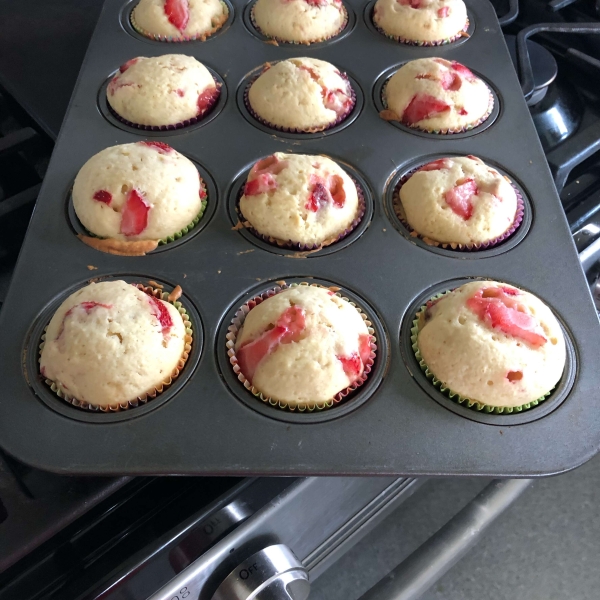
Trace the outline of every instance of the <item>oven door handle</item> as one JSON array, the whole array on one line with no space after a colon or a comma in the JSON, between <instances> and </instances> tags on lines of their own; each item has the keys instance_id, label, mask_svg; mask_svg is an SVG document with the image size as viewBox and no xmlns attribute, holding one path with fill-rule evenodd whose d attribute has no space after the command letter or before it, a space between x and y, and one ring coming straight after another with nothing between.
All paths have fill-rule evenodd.
<instances>
[{"instance_id":1,"label":"oven door handle","mask_svg":"<svg viewBox=\"0 0 600 600\"><path fill-rule=\"evenodd\" d=\"M414 600L420 597L468 552L481 538L487 529L523 492L531 483L532 479L510 479L506 480L494 480L477 496L412 554L363 595L359 600Z\"/></svg>"}]
</instances>

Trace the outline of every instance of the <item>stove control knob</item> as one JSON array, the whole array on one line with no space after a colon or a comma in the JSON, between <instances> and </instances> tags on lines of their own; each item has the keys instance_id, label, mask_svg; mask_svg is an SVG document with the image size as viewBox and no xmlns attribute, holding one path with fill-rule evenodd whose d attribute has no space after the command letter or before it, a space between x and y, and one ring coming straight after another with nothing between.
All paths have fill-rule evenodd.
<instances>
[{"instance_id":1,"label":"stove control knob","mask_svg":"<svg viewBox=\"0 0 600 600\"><path fill-rule=\"evenodd\" d=\"M231 572L218 588L212 600L307 600L310 588L308 573L301 563L287 546L280 544L267 547L252 555Z\"/></svg>"}]
</instances>

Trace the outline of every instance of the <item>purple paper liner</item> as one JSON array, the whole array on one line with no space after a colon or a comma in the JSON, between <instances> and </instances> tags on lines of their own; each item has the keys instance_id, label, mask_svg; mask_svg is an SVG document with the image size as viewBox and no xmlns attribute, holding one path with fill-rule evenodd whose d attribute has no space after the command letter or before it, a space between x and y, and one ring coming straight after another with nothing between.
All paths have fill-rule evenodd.
<instances>
[{"instance_id":1,"label":"purple paper liner","mask_svg":"<svg viewBox=\"0 0 600 600\"><path fill-rule=\"evenodd\" d=\"M494 96L488 86L484 84L488 87L489 95L488 105L486 113L479 119L473 123L468 124L458 129L428 129L415 124L407 124L398 119L397 122L408 128L428 133L443 135L448 135L462 133L469 131L483 124L490 116L493 110L495 102ZM390 77L382 87L380 100L385 109L388 109L385 93Z\"/></svg>"},{"instance_id":2,"label":"purple paper liner","mask_svg":"<svg viewBox=\"0 0 600 600\"><path fill-rule=\"evenodd\" d=\"M106 91L106 104L111 115L119 121L130 127L146 131L169 131L181 129L197 123L207 116L214 108L221 94L221 83L213 78L216 85L216 91L204 112L200 115L184 121L173 124L157 126L137 124L126 119L117 113L108 100L108 87Z\"/></svg>"},{"instance_id":3,"label":"purple paper liner","mask_svg":"<svg viewBox=\"0 0 600 600\"><path fill-rule=\"evenodd\" d=\"M377 350L377 346L373 328L365 313L352 302L341 294L339 287L328 287L308 282L296 283L289 285L282 281L275 287L253 298L242 305L231 320L226 337L227 354L233 370L238 379L248 391L265 403L283 410L305 412L303 411L325 410L339 404L352 392L359 388L367 379L373 367ZM316 402L312 405L295 405L291 406L285 401L280 401L264 395L249 382L241 371L236 357L235 346L237 335L242 327L248 313L254 308L265 300L272 297L285 290L298 286L320 287L329 290L348 302L356 309L364 320L371 338L371 354L364 366L363 374L349 386L337 393L329 400L322 402Z\"/></svg>"},{"instance_id":4,"label":"purple paper liner","mask_svg":"<svg viewBox=\"0 0 600 600\"><path fill-rule=\"evenodd\" d=\"M172 43L177 43L195 41L205 41L221 29L228 19L230 14L229 7L224 2L220 2L225 8L224 18L217 26L206 32L192 36L183 36L179 37L163 36L158 34L154 34L145 30L139 26L135 20L135 8L130 12L129 20L132 27L135 31L146 38L161 42Z\"/></svg>"},{"instance_id":5,"label":"purple paper liner","mask_svg":"<svg viewBox=\"0 0 600 600\"><path fill-rule=\"evenodd\" d=\"M240 222L249 231L255 236L263 241L277 247L306 252L316 251L340 241L349 235L358 225L362 220L366 211L366 203L363 190L360 185L354 178L350 177L356 187L358 199L357 215L348 228L337 235L334 239L328 240L320 244L305 244L294 242L291 240L283 240L262 234L249 224L241 212L239 204L244 192L244 185L241 186L237 194L236 209Z\"/></svg>"},{"instance_id":6,"label":"purple paper liner","mask_svg":"<svg viewBox=\"0 0 600 600\"><path fill-rule=\"evenodd\" d=\"M340 76L347 82L350 90L350 97L352 102L347 111L333 122L327 125L308 129L304 129L281 127L273 124L259 116L251 107L248 96L250 88L260 76L269 69L265 68L248 83L244 92L244 103L246 108L252 117L262 124L274 130L283 132L300 134L305 133L317 133L326 131L340 124L351 114L355 107L356 103L356 94L348 78L345 73L339 72Z\"/></svg>"},{"instance_id":7,"label":"purple paper liner","mask_svg":"<svg viewBox=\"0 0 600 600\"><path fill-rule=\"evenodd\" d=\"M423 47L432 47L445 45L454 42L463 37L469 37L471 36L467 33L470 23L468 18L463 28L455 35L449 38L445 38L441 40L431 41L413 40L390 34L387 33L376 24L372 14L371 21L375 29L381 34L387 38L402 44L407 45Z\"/></svg>"},{"instance_id":8,"label":"purple paper liner","mask_svg":"<svg viewBox=\"0 0 600 600\"><path fill-rule=\"evenodd\" d=\"M130 401L123 402L116 406L100 406L81 401L65 393L64 389L52 380L45 378L44 381L57 396L74 407L94 412L113 413L131 409L144 405L149 401L155 398L172 384L178 377L189 357L193 342L193 330L186 310L178 300L170 302L176 308L182 317L186 331L184 350L178 364L170 375L151 390ZM168 294L161 289L140 284L131 284L147 294L168 302ZM45 329L39 349L40 360L45 341L46 328Z\"/></svg>"},{"instance_id":9,"label":"purple paper liner","mask_svg":"<svg viewBox=\"0 0 600 600\"><path fill-rule=\"evenodd\" d=\"M256 23L254 15L255 3L250 10L250 21L252 25L259 34L267 38L280 44L306 45L307 46L316 43L327 41L341 34L348 24L348 12L343 4L341 5L344 13L344 19L341 27L334 33L328 37L307 41L292 41L265 34Z\"/></svg>"},{"instance_id":10,"label":"purple paper liner","mask_svg":"<svg viewBox=\"0 0 600 600\"><path fill-rule=\"evenodd\" d=\"M412 175L419 171L424 165L420 165L404 175L397 184L393 194L393 206L394 212L397 217L413 237L417 237L423 241L428 245L458 251L469 252L473 252L490 249L505 241L513 235L518 229L523 221L524 213L524 202L520 190L511 182L511 186L515 192L517 199L517 206L513 222L509 228L501 235L486 242L467 244L442 242L438 242L420 234L411 227L405 217L400 197L400 189Z\"/></svg>"}]
</instances>

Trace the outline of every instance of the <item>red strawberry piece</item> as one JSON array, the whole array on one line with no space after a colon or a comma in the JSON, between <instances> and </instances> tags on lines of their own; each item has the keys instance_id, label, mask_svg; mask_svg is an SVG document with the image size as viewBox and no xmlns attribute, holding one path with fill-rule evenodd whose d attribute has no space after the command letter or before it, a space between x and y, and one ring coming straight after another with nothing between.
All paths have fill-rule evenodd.
<instances>
[{"instance_id":1,"label":"red strawberry piece","mask_svg":"<svg viewBox=\"0 0 600 600\"><path fill-rule=\"evenodd\" d=\"M122 82L117 75L108 83L108 91L111 96L119 89L125 87L129 87L137 85L140 87L139 85L132 82Z\"/></svg>"},{"instance_id":2,"label":"red strawberry piece","mask_svg":"<svg viewBox=\"0 0 600 600\"><path fill-rule=\"evenodd\" d=\"M446 192L444 197L446 202L451 208L454 213L466 220L472 217L473 209L471 201L472 196L477 195L478 191L477 185L473 179L468 179L464 181L459 180L458 184L453 189Z\"/></svg>"},{"instance_id":3,"label":"red strawberry piece","mask_svg":"<svg viewBox=\"0 0 600 600\"><path fill-rule=\"evenodd\" d=\"M170 314L164 303L153 296L148 294L147 296L150 303L152 313L159 322L161 326L162 334L164 335L168 334L170 329L174 325Z\"/></svg>"},{"instance_id":4,"label":"red strawberry piece","mask_svg":"<svg viewBox=\"0 0 600 600\"><path fill-rule=\"evenodd\" d=\"M397 1L400 5L407 6L411 6L411 8L416 9L417 9L421 8L422 4L422 0L397 0Z\"/></svg>"},{"instance_id":5,"label":"red strawberry piece","mask_svg":"<svg viewBox=\"0 0 600 600\"><path fill-rule=\"evenodd\" d=\"M440 79L441 84L443 89L453 91L457 91L461 88L462 84L462 80L459 74L451 71L446 71L441 74Z\"/></svg>"},{"instance_id":6,"label":"red strawberry piece","mask_svg":"<svg viewBox=\"0 0 600 600\"><path fill-rule=\"evenodd\" d=\"M520 291L519 290L515 288L511 288L504 286L501 289L504 293L511 296L515 296L520 295Z\"/></svg>"},{"instance_id":7,"label":"red strawberry piece","mask_svg":"<svg viewBox=\"0 0 600 600\"><path fill-rule=\"evenodd\" d=\"M311 186L310 194L304 208L313 212L317 212L320 208L331 200L331 196L322 179L312 174L310 182Z\"/></svg>"},{"instance_id":8,"label":"red strawberry piece","mask_svg":"<svg viewBox=\"0 0 600 600\"><path fill-rule=\"evenodd\" d=\"M277 188L277 183L276 181L271 173L262 173L254 179L248 181L245 186L244 191L244 196L252 196L270 192L273 191Z\"/></svg>"},{"instance_id":9,"label":"red strawberry piece","mask_svg":"<svg viewBox=\"0 0 600 600\"><path fill-rule=\"evenodd\" d=\"M146 202L141 192L133 188L129 193L122 211L121 217L120 232L127 236L138 235L146 229L148 222L148 214L151 207Z\"/></svg>"},{"instance_id":10,"label":"red strawberry piece","mask_svg":"<svg viewBox=\"0 0 600 600\"><path fill-rule=\"evenodd\" d=\"M251 382L258 366L263 359L274 351L281 344L286 344L299 341L302 333L306 327L304 310L297 306L291 306L281 315L272 329L266 331L256 339L241 346L236 353L239 367L244 376Z\"/></svg>"},{"instance_id":11,"label":"red strawberry piece","mask_svg":"<svg viewBox=\"0 0 600 600\"><path fill-rule=\"evenodd\" d=\"M337 358L342 364L345 373L352 383L362 374L363 370L363 363L360 357L357 353L353 353L349 356L337 356Z\"/></svg>"},{"instance_id":12,"label":"red strawberry piece","mask_svg":"<svg viewBox=\"0 0 600 600\"><path fill-rule=\"evenodd\" d=\"M467 158L471 158L469 159L479 162L481 162L481 160L477 157L473 155L467 155Z\"/></svg>"},{"instance_id":13,"label":"red strawberry piece","mask_svg":"<svg viewBox=\"0 0 600 600\"><path fill-rule=\"evenodd\" d=\"M370 359L371 351L371 336L368 334L359 334L359 354L361 359L364 364Z\"/></svg>"},{"instance_id":14,"label":"red strawberry piece","mask_svg":"<svg viewBox=\"0 0 600 600\"><path fill-rule=\"evenodd\" d=\"M124 72L139 61L139 58L133 58L128 61L122 65L121 65L119 69L122 74Z\"/></svg>"},{"instance_id":15,"label":"red strawberry piece","mask_svg":"<svg viewBox=\"0 0 600 600\"><path fill-rule=\"evenodd\" d=\"M174 150L172 147L165 143L156 141L142 141L138 143L154 148L161 154L167 154Z\"/></svg>"},{"instance_id":16,"label":"red strawberry piece","mask_svg":"<svg viewBox=\"0 0 600 600\"><path fill-rule=\"evenodd\" d=\"M207 193L205 189L202 185L202 183L201 181L199 192L199 196L201 200L203 200L207 198Z\"/></svg>"},{"instance_id":17,"label":"red strawberry piece","mask_svg":"<svg viewBox=\"0 0 600 600\"><path fill-rule=\"evenodd\" d=\"M419 171L430 171L446 169L450 169L453 165L453 161L447 158L443 158L428 163L419 168Z\"/></svg>"},{"instance_id":18,"label":"red strawberry piece","mask_svg":"<svg viewBox=\"0 0 600 600\"><path fill-rule=\"evenodd\" d=\"M250 176L253 177L265 173L276 175L280 173L288 166L288 161L278 159L274 154L270 156L260 160L252 167Z\"/></svg>"},{"instance_id":19,"label":"red strawberry piece","mask_svg":"<svg viewBox=\"0 0 600 600\"><path fill-rule=\"evenodd\" d=\"M470 80L474 79L475 76L467 67L456 61L451 61L451 67L458 73L462 75L466 78Z\"/></svg>"},{"instance_id":20,"label":"red strawberry piece","mask_svg":"<svg viewBox=\"0 0 600 600\"><path fill-rule=\"evenodd\" d=\"M170 23L176 27L180 31L184 31L187 26L189 19L189 9L188 0L165 0L164 10Z\"/></svg>"},{"instance_id":21,"label":"red strawberry piece","mask_svg":"<svg viewBox=\"0 0 600 600\"><path fill-rule=\"evenodd\" d=\"M347 113L352 103L351 99L345 92L340 89L329 91L324 88L322 90L323 100L325 108L332 110L339 116L341 116Z\"/></svg>"},{"instance_id":22,"label":"red strawberry piece","mask_svg":"<svg viewBox=\"0 0 600 600\"><path fill-rule=\"evenodd\" d=\"M316 7L323 7L327 6L327 0L304 0L305 2L311 6Z\"/></svg>"},{"instance_id":23,"label":"red strawberry piece","mask_svg":"<svg viewBox=\"0 0 600 600\"><path fill-rule=\"evenodd\" d=\"M446 6L442 6L444 7L439 8L437 12L438 19L439 18L444 18L449 16L450 12L450 7Z\"/></svg>"},{"instance_id":24,"label":"red strawberry piece","mask_svg":"<svg viewBox=\"0 0 600 600\"><path fill-rule=\"evenodd\" d=\"M179 88L175 90L178 96L180 97L184 97L185 93L185 91Z\"/></svg>"},{"instance_id":25,"label":"red strawberry piece","mask_svg":"<svg viewBox=\"0 0 600 600\"><path fill-rule=\"evenodd\" d=\"M109 192L105 190L100 190L96 192L95 192L93 196L93 199L106 204L108 205L111 203L112 199L112 194Z\"/></svg>"},{"instance_id":26,"label":"red strawberry piece","mask_svg":"<svg viewBox=\"0 0 600 600\"><path fill-rule=\"evenodd\" d=\"M467 307L475 313L482 320L493 328L498 329L506 334L523 340L536 348L540 347L547 342L546 338L535 330L539 328L535 319L525 311L526 309L517 302L511 288L511 293L507 295L502 288L486 288L480 290L471 298L467 300Z\"/></svg>"},{"instance_id":27,"label":"red strawberry piece","mask_svg":"<svg viewBox=\"0 0 600 600\"><path fill-rule=\"evenodd\" d=\"M217 90L216 88L211 88L209 87L199 94L197 102L198 116L202 115L212 106Z\"/></svg>"},{"instance_id":28,"label":"red strawberry piece","mask_svg":"<svg viewBox=\"0 0 600 600\"><path fill-rule=\"evenodd\" d=\"M328 183L329 191L333 201L334 206L341 208L344 206L346 197L345 191L343 186L344 182L341 176L337 175L332 175L329 179Z\"/></svg>"},{"instance_id":29,"label":"red strawberry piece","mask_svg":"<svg viewBox=\"0 0 600 600\"><path fill-rule=\"evenodd\" d=\"M404 124L411 125L419 122L425 119L431 118L450 109L450 106L445 102L430 95L422 94L416 94L411 100L405 109L401 118Z\"/></svg>"}]
</instances>

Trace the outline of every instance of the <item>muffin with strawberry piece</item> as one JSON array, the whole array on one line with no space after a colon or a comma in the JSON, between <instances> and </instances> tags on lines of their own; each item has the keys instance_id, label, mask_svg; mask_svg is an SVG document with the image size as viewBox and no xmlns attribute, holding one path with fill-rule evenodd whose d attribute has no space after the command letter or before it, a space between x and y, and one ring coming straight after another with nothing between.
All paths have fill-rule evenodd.
<instances>
[{"instance_id":1,"label":"muffin with strawberry piece","mask_svg":"<svg viewBox=\"0 0 600 600\"><path fill-rule=\"evenodd\" d=\"M364 201L354 182L340 166L328 157L322 156L277 153L257 162L251 169L240 200L239 209L246 225L263 237L280 245L289 245L312 249L335 242L353 229L364 213Z\"/></svg>"},{"instance_id":2,"label":"muffin with strawberry piece","mask_svg":"<svg viewBox=\"0 0 600 600\"><path fill-rule=\"evenodd\" d=\"M229 10L226 4L220 0L140 0L132 12L130 17L132 25L136 31L145 36L159 41L176 42L198 40L205 40L221 28L228 18Z\"/></svg>"},{"instance_id":3,"label":"muffin with strawberry piece","mask_svg":"<svg viewBox=\"0 0 600 600\"><path fill-rule=\"evenodd\" d=\"M231 326L228 346L230 360L238 377L250 389L264 400L277 404L282 408L301 409L330 406L341 400L345 393L363 383L373 364L375 341L362 314L354 306L331 290L317 286L295 285L252 303L253 308L238 313L246 316L239 327Z\"/></svg>"},{"instance_id":4,"label":"muffin with strawberry piece","mask_svg":"<svg viewBox=\"0 0 600 600\"><path fill-rule=\"evenodd\" d=\"M194 227L202 216L207 204L206 189L196 167L191 161L163 142L144 141L110 147L95 155L86 162L77 175L72 192L74 210L82 225L94 236L79 236L89 245L101 250L117 254L141 254L157 247L160 240L164 243L180 237Z\"/></svg>"},{"instance_id":5,"label":"muffin with strawberry piece","mask_svg":"<svg viewBox=\"0 0 600 600\"><path fill-rule=\"evenodd\" d=\"M40 373L58 394L72 404L92 409L115 410L136 406L157 395L177 377L188 357L192 341L190 323L184 310L146 291L124 281L106 281L90 284L70 295L55 312L46 330L40 358Z\"/></svg>"},{"instance_id":6,"label":"muffin with strawberry piece","mask_svg":"<svg viewBox=\"0 0 600 600\"><path fill-rule=\"evenodd\" d=\"M466 8L463 0L377 0L373 14L373 21L376 27L387 36L402 43L425 46L441 45L455 41L466 34L469 24Z\"/></svg>"},{"instance_id":7,"label":"muffin with strawberry piece","mask_svg":"<svg viewBox=\"0 0 600 600\"><path fill-rule=\"evenodd\" d=\"M348 78L330 63L318 59L308 58L291 58L272 65L267 63L259 77L248 87L246 101L249 110L260 121L276 129L295 132L315 132L327 129L343 121L351 112L355 103L355 95Z\"/></svg>"},{"instance_id":8,"label":"muffin with strawberry piece","mask_svg":"<svg viewBox=\"0 0 600 600\"><path fill-rule=\"evenodd\" d=\"M532 294L507 284L491 281L476 281L466 284L431 301L418 313L412 332L413 348L422 368L437 386L459 402L475 408L497 413L519 411L535 406L549 394L561 378L566 363L566 350L565 341L560 324L548 306Z\"/></svg>"},{"instance_id":9,"label":"muffin with strawberry piece","mask_svg":"<svg viewBox=\"0 0 600 600\"><path fill-rule=\"evenodd\" d=\"M193 57L179 54L171 54L151 58L139 57L127 61L107 85L107 101L111 110L120 120L133 127L152 130L173 129L192 124L203 118L213 107L219 96L219 87L206 67Z\"/></svg>"},{"instance_id":10,"label":"muffin with strawberry piece","mask_svg":"<svg viewBox=\"0 0 600 600\"><path fill-rule=\"evenodd\" d=\"M408 62L393 75L386 84L383 93L383 101L387 109L381 116L387 119L396 120L409 127L435 133L456 133L471 129L481 124L490 116L494 104L493 96L488 86L465 66L455 61L450 61L440 58L424 58Z\"/></svg>"},{"instance_id":11,"label":"muffin with strawberry piece","mask_svg":"<svg viewBox=\"0 0 600 600\"><path fill-rule=\"evenodd\" d=\"M347 12L340 0L259 0L252 6L251 19L258 31L267 37L285 43L295 43L308 44L326 40L340 33L347 24Z\"/></svg>"},{"instance_id":12,"label":"muffin with strawberry piece","mask_svg":"<svg viewBox=\"0 0 600 600\"><path fill-rule=\"evenodd\" d=\"M448 245L452 247L475 249L496 244L510 236L521 222L523 213L523 202L520 195L507 178L475 156L443 158L427 163L401 180L394 205L399 218L406 223L414 233L433 245Z\"/></svg>"}]
</instances>

